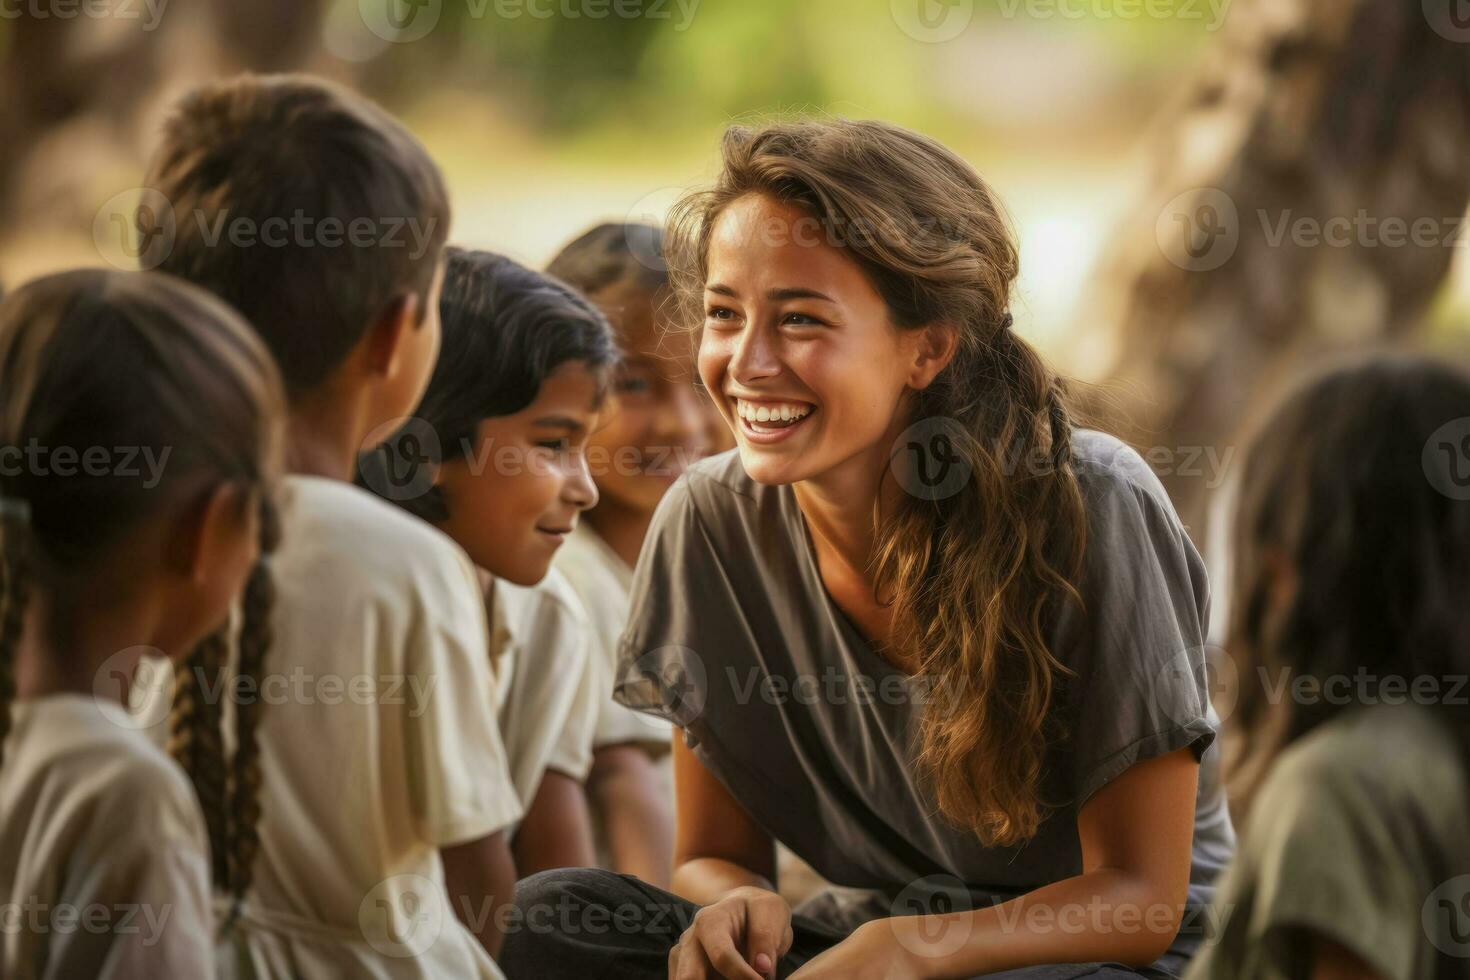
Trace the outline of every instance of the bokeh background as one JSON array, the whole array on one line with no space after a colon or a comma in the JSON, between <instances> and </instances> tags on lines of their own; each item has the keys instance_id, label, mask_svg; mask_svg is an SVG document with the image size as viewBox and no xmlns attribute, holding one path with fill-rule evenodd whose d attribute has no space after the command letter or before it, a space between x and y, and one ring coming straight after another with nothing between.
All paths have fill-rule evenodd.
<instances>
[{"instance_id":1,"label":"bokeh background","mask_svg":"<svg viewBox=\"0 0 1470 980\"><path fill-rule=\"evenodd\" d=\"M1209 498L1228 477L1240 426L1275 388L1331 355L1389 344L1462 349L1470 290L1461 225L1470 193L1470 7L1460 0L313 0L0 0L0 280L8 285L66 266L118 260L103 241L111 214L129 208L168 103L200 81L243 71L310 70L360 89L405 119L447 171L455 207L454 239L540 265L584 227L601 220L658 220L679 192L711 178L720 132L731 123L807 113L883 118L924 131L957 149L1000 191L1019 229L1023 268L1014 310L1019 329L1085 386L1084 396L1114 429L1145 449L1193 526L1205 516ZM1392 245L1392 221L1424 232Z\"/></svg>"}]
</instances>

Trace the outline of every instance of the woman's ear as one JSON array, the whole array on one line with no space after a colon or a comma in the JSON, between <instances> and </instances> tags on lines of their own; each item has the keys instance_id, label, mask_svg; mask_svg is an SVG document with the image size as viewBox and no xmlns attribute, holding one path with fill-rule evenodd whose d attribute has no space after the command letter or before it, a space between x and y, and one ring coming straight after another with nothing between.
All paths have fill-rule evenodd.
<instances>
[{"instance_id":1,"label":"woman's ear","mask_svg":"<svg viewBox=\"0 0 1470 980\"><path fill-rule=\"evenodd\" d=\"M959 331L953 324L946 321L937 321L908 333L909 344L908 361L909 367L908 386L916 390L925 390L943 369L952 361L958 349Z\"/></svg>"}]
</instances>

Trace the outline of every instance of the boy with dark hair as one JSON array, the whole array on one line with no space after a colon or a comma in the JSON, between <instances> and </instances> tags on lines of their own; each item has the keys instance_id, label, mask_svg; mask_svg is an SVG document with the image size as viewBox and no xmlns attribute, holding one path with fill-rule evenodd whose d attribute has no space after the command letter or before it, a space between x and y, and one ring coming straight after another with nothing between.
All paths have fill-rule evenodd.
<instances>
[{"instance_id":1,"label":"boy with dark hair","mask_svg":"<svg viewBox=\"0 0 1470 980\"><path fill-rule=\"evenodd\" d=\"M301 76L246 77L200 89L182 100L168 124L146 181L154 200L167 202L172 243L158 267L215 291L247 316L280 363L290 398L289 469L281 501L281 544L271 563L278 597L269 623L274 638L254 711L250 692L236 692L225 708L226 737L258 752L262 785L258 825L233 828L260 839L248 899L232 912L238 944L261 976L501 976L491 957L499 945L495 908L510 899L515 877L503 831L521 816L496 724L484 608L469 559L447 536L351 484L358 455L389 435L421 399L439 349L438 298L450 213L442 178L422 146L383 110L336 86ZM271 678L283 679L284 697L267 697Z\"/></svg>"}]
</instances>

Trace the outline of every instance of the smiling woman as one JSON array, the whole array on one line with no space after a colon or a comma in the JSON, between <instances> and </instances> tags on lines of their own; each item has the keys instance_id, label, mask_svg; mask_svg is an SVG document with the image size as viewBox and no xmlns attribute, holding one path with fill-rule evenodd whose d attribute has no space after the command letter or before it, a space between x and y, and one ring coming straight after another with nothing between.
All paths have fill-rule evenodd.
<instances>
[{"instance_id":1,"label":"smiling woman","mask_svg":"<svg viewBox=\"0 0 1470 980\"><path fill-rule=\"evenodd\" d=\"M699 334L698 373L737 438L737 450L695 465L664 499L640 557L621 654L620 701L678 724L675 897L631 880L586 872L549 873L523 882L517 901L530 916L542 906L597 912L652 904L681 914L603 937L533 931L509 937L502 962L510 976L703 977L897 978L990 976L1176 976L1201 937L1180 925L1206 901L1232 838L1209 747L1215 738L1200 656L1208 598L1203 565L1149 467L1115 438L1074 425L1062 382L1012 329L1008 308L1018 253L998 200L967 164L932 139L882 123L835 120L729 131L717 185L676 207L674 280L688 325ZM822 895L795 912L775 893L773 843L778 840L847 892ZM752 697L836 674L904 696Z\"/></svg>"}]
</instances>

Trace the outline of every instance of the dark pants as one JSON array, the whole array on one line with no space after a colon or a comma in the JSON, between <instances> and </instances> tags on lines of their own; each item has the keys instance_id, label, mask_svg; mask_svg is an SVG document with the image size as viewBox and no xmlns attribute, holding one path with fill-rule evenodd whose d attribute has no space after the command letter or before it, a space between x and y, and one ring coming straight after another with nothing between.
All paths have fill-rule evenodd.
<instances>
[{"instance_id":1,"label":"dark pants","mask_svg":"<svg viewBox=\"0 0 1470 980\"><path fill-rule=\"evenodd\" d=\"M516 914L508 926L499 964L509 980L660 980L667 977L670 951L688 926L699 906L629 876L593 869L569 869L544 872L519 882L516 894ZM1142 977L1151 980L1171 980L1184 972L1185 958L1172 955L1141 971L1118 964L1078 964L1035 967L987 975L1006 980L1119 980ZM809 960L843 939L845 934L811 918L793 915L793 946L779 963L779 976L784 979Z\"/></svg>"}]
</instances>

